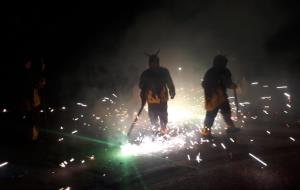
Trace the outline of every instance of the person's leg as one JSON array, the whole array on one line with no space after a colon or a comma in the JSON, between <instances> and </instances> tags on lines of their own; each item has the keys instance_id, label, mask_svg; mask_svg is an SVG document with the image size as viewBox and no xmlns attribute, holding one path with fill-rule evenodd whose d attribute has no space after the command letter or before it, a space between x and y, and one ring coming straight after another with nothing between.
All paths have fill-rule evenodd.
<instances>
[{"instance_id":1,"label":"person's leg","mask_svg":"<svg viewBox=\"0 0 300 190\"><path fill-rule=\"evenodd\" d=\"M206 114L204 122L204 129L203 127L200 131L201 135L206 136L210 136L211 134L211 127L212 127L216 116L218 112L219 108L218 107L216 108L215 109L211 111L207 111Z\"/></svg>"},{"instance_id":2,"label":"person's leg","mask_svg":"<svg viewBox=\"0 0 300 190\"><path fill-rule=\"evenodd\" d=\"M161 132L166 133L167 131L168 116L167 107L167 103L162 104L160 106L159 115L161 130Z\"/></svg>"},{"instance_id":3,"label":"person's leg","mask_svg":"<svg viewBox=\"0 0 300 190\"><path fill-rule=\"evenodd\" d=\"M206 114L204 122L204 127L208 128L209 129L211 128L214 122L216 116L218 112L219 108L217 108L211 111L207 111Z\"/></svg>"},{"instance_id":4,"label":"person's leg","mask_svg":"<svg viewBox=\"0 0 300 190\"><path fill-rule=\"evenodd\" d=\"M227 126L227 130L225 130L229 133L232 132L236 132L240 130L240 129L235 127L233 120L231 118L231 110L228 99L227 101L226 101L220 106L221 112L221 113L223 116L225 122Z\"/></svg>"},{"instance_id":5,"label":"person's leg","mask_svg":"<svg viewBox=\"0 0 300 190\"><path fill-rule=\"evenodd\" d=\"M233 122L231 118L231 108L229 104L229 101L228 100L226 101L223 103L222 103L220 107L221 113L228 128L233 127L235 127Z\"/></svg>"},{"instance_id":6,"label":"person's leg","mask_svg":"<svg viewBox=\"0 0 300 190\"><path fill-rule=\"evenodd\" d=\"M149 105L148 106L148 113L151 125L156 127L160 126L158 124L158 118L157 109L154 108L156 107Z\"/></svg>"}]
</instances>

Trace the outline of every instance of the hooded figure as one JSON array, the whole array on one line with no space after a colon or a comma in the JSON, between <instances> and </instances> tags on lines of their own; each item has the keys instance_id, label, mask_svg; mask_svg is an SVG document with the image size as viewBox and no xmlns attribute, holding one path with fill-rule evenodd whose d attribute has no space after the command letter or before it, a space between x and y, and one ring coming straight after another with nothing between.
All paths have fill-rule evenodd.
<instances>
[{"instance_id":1,"label":"hooded figure","mask_svg":"<svg viewBox=\"0 0 300 190\"><path fill-rule=\"evenodd\" d=\"M224 119L227 126L227 132L234 132L239 130L235 127L233 122L231 118L231 109L229 104L228 97L226 90L227 88L232 89L236 89L237 85L232 82L231 74L230 70L226 66L228 61L226 57L222 55L216 55L213 61L213 67L208 70L205 74L203 79L202 86L204 88L205 98L205 103L206 115L204 123L204 127L201 131L202 135L205 136L210 135L211 128L214 122L216 115L220 109Z\"/></svg>"},{"instance_id":2,"label":"hooded figure","mask_svg":"<svg viewBox=\"0 0 300 190\"><path fill-rule=\"evenodd\" d=\"M175 96L175 88L171 77L169 72L167 68L160 67L158 55L159 51L155 54L146 54L149 58L149 68L143 72L140 78L139 85L140 90L141 88L141 94L142 102L148 104L148 112L151 124L158 127L158 118L160 122L160 131L164 134L167 132L166 127L168 120L167 103L170 96L172 100Z\"/></svg>"}]
</instances>

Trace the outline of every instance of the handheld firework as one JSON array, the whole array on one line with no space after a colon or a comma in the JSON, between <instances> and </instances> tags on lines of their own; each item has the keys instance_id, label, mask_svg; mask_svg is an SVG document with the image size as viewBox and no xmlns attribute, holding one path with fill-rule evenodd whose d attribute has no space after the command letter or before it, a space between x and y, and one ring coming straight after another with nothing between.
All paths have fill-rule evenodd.
<instances>
[{"instance_id":1,"label":"handheld firework","mask_svg":"<svg viewBox=\"0 0 300 190\"><path fill-rule=\"evenodd\" d=\"M233 90L234 94L234 98L236 109L236 115L238 119L239 117L239 112L238 114L239 110L239 106L238 102L237 91L235 87Z\"/></svg>"},{"instance_id":2,"label":"handheld firework","mask_svg":"<svg viewBox=\"0 0 300 190\"><path fill-rule=\"evenodd\" d=\"M141 95L141 101L142 103L140 108L134 120L131 125L127 134L127 137L129 137L133 129L139 118L139 117L141 114L143 110L146 103L146 99L145 94L142 90Z\"/></svg>"}]
</instances>

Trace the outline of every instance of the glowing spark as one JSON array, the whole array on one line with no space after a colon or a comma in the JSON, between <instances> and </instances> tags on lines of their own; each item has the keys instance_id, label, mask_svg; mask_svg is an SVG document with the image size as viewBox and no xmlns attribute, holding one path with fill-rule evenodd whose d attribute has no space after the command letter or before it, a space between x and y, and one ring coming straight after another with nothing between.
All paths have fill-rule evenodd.
<instances>
[{"instance_id":1,"label":"glowing spark","mask_svg":"<svg viewBox=\"0 0 300 190\"><path fill-rule=\"evenodd\" d=\"M76 104L83 107L87 107L87 105L79 102L77 103Z\"/></svg>"},{"instance_id":2,"label":"glowing spark","mask_svg":"<svg viewBox=\"0 0 300 190\"><path fill-rule=\"evenodd\" d=\"M269 113L265 110L263 110L264 113L268 115Z\"/></svg>"},{"instance_id":3,"label":"glowing spark","mask_svg":"<svg viewBox=\"0 0 300 190\"><path fill-rule=\"evenodd\" d=\"M234 139L230 138L230 141L234 143L235 142Z\"/></svg>"},{"instance_id":4,"label":"glowing spark","mask_svg":"<svg viewBox=\"0 0 300 190\"><path fill-rule=\"evenodd\" d=\"M251 85L258 85L260 83L256 82L252 82Z\"/></svg>"},{"instance_id":5,"label":"glowing spark","mask_svg":"<svg viewBox=\"0 0 300 190\"><path fill-rule=\"evenodd\" d=\"M295 138L291 137L289 137L289 139L295 142Z\"/></svg>"},{"instance_id":6,"label":"glowing spark","mask_svg":"<svg viewBox=\"0 0 300 190\"><path fill-rule=\"evenodd\" d=\"M59 142L64 140L64 138L59 138L58 140Z\"/></svg>"},{"instance_id":7,"label":"glowing spark","mask_svg":"<svg viewBox=\"0 0 300 190\"><path fill-rule=\"evenodd\" d=\"M250 142L253 142L255 140L251 139L250 138Z\"/></svg>"},{"instance_id":8,"label":"glowing spark","mask_svg":"<svg viewBox=\"0 0 300 190\"><path fill-rule=\"evenodd\" d=\"M222 143L220 143L223 149L226 149L226 146Z\"/></svg>"},{"instance_id":9,"label":"glowing spark","mask_svg":"<svg viewBox=\"0 0 300 190\"><path fill-rule=\"evenodd\" d=\"M63 163L62 163L59 165L63 168L65 168L67 166Z\"/></svg>"},{"instance_id":10,"label":"glowing spark","mask_svg":"<svg viewBox=\"0 0 300 190\"><path fill-rule=\"evenodd\" d=\"M250 102L240 102L242 103L238 103L243 107L246 105L250 105Z\"/></svg>"},{"instance_id":11,"label":"glowing spark","mask_svg":"<svg viewBox=\"0 0 300 190\"><path fill-rule=\"evenodd\" d=\"M213 147L217 147L217 146L214 142L212 145Z\"/></svg>"},{"instance_id":12,"label":"glowing spark","mask_svg":"<svg viewBox=\"0 0 300 190\"><path fill-rule=\"evenodd\" d=\"M1 163L0 166L1 167L2 167L8 164L8 162L3 162L5 163Z\"/></svg>"},{"instance_id":13,"label":"glowing spark","mask_svg":"<svg viewBox=\"0 0 300 190\"><path fill-rule=\"evenodd\" d=\"M117 98L117 95L113 93L112 95L116 98Z\"/></svg>"},{"instance_id":14,"label":"glowing spark","mask_svg":"<svg viewBox=\"0 0 300 190\"><path fill-rule=\"evenodd\" d=\"M64 106L62 106L61 109L64 110L67 108Z\"/></svg>"},{"instance_id":15,"label":"glowing spark","mask_svg":"<svg viewBox=\"0 0 300 190\"><path fill-rule=\"evenodd\" d=\"M182 69L182 67L178 67L178 70L181 71Z\"/></svg>"},{"instance_id":16,"label":"glowing spark","mask_svg":"<svg viewBox=\"0 0 300 190\"><path fill-rule=\"evenodd\" d=\"M188 153L187 157L190 162L190 155Z\"/></svg>"},{"instance_id":17,"label":"glowing spark","mask_svg":"<svg viewBox=\"0 0 300 190\"><path fill-rule=\"evenodd\" d=\"M54 109L51 109L50 112L54 112Z\"/></svg>"},{"instance_id":18,"label":"glowing spark","mask_svg":"<svg viewBox=\"0 0 300 190\"><path fill-rule=\"evenodd\" d=\"M95 158L95 156L93 155L89 157L91 159L89 160L94 160Z\"/></svg>"},{"instance_id":19,"label":"glowing spark","mask_svg":"<svg viewBox=\"0 0 300 190\"><path fill-rule=\"evenodd\" d=\"M74 134L78 132L78 130L74 130L73 132L72 130L72 134Z\"/></svg>"},{"instance_id":20,"label":"glowing spark","mask_svg":"<svg viewBox=\"0 0 300 190\"><path fill-rule=\"evenodd\" d=\"M290 108L291 108L291 105L290 104L286 104L287 107Z\"/></svg>"},{"instance_id":21,"label":"glowing spark","mask_svg":"<svg viewBox=\"0 0 300 190\"><path fill-rule=\"evenodd\" d=\"M105 177L107 175L105 173L101 176Z\"/></svg>"},{"instance_id":22,"label":"glowing spark","mask_svg":"<svg viewBox=\"0 0 300 190\"><path fill-rule=\"evenodd\" d=\"M267 166L267 164L263 161L257 157L250 153L249 154L250 156L265 166Z\"/></svg>"},{"instance_id":23,"label":"glowing spark","mask_svg":"<svg viewBox=\"0 0 300 190\"><path fill-rule=\"evenodd\" d=\"M85 162L85 160L81 160L81 163L84 164Z\"/></svg>"},{"instance_id":24,"label":"glowing spark","mask_svg":"<svg viewBox=\"0 0 300 190\"><path fill-rule=\"evenodd\" d=\"M267 132L270 136L271 132L267 130L266 132Z\"/></svg>"},{"instance_id":25,"label":"glowing spark","mask_svg":"<svg viewBox=\"0 0 300 190\"><path fill-rule=\"evenodd\" d=\"M74 122L75 121L79 120L79 118L73 118Z\"/></svg>"},{"instance_id":26,"label":"glowing spark","mask_svg":"<svg viewBox=\"0 0 300 190\"><path fill-rule=\"evenodd\" d=\"M255 120L259 117L257 116L252 116L251 118L254 120Z\"/></svg>"},{"instance_id":27,"label":"glowing spark","mask_svg":"<svg viewBox=\"0 0 300 190\"><path fill-rule=\"evenodd\" d=\"M262 87L266 88L270 87L268 85L263 85Z\"/></svg>"},{"instance_id":28,"label":"glowing spark","mask_svg":"<svg viewBox=\"0 0 300 190\"><path fill-rule=\"evenodd\" d=\"M76 159L72 158L71 157L70 162L72 162Z\"/></svg>"},{"instance_id":29,"label":"glowing spark","mask_svg":"<svg viewBox=\"0 0 300 190\"><path fill-rule=\"evenodd\" d=\"M196 157L196 160L199 164L202 160L200 157L200 152L199 152Z\"/></svg>"},{"instance_id":30,"label":"glowing spark","mask_svg":"<svg viewBox=\"0 0 300 190\"><path fill-rule=\"evenodd\" d=\"M70 190L72 189L68 186L65 188L63 187L58 190Z\"/></svg>"},{"instance_id":31,"label":"glowing spark","mask_svg":"<svg viewBox=\"0 0 300 190\"><path fill-rule=\"evenodd\" d=\"M286 113L284 114L288 114L288 112L286 110L282 112Z\"/></svg>"},{"instance_id":32,"label":"glowing spark","mask_svg":"<svg viewBox=\"0 0 300 190\"><path fill-rule=\"evenodd\" d=\"M45 111L42 109L41 108L40 113L43 113Z\"/></svg>"},{"instance_id":33,"label":"glowing spark","mask_svg":"<svg viewBox=\"0 0 300 190\"><path fill-rule=\"evenodd\" d=\"M290 98L290 94L289 94L285 92L284 95L289 98Z\"/></svg>"},{"instance_id":34,"label":"glowing spark","mask_svg":"<svg viewBox=\"0 0 300 190\"><path fill-rule=\"evenodd\" d=\"M287 86L283 85L285 86L278 86L275 88L280 89L285 89L289 87Z\"/></svg>"},{"instance_id":35,"label":"glowing spark","mask_svg":"<svg viewBox=\"0 0 300 190\"><path fill-rule=\"evenodd\" d=\"M64 129L63 126L60 126L60 129L63 130Z\"/></svg>"},{"instance_id":36,"label":"glowing spark","mask_svg":"<svg viewBox=\"0 0 300 190\"><path fill-rule=\"evenodd\" d=\"M271 96L264 96L266 97L261 97L262 100L271 100Z\"/></svg>"}]
</instances>

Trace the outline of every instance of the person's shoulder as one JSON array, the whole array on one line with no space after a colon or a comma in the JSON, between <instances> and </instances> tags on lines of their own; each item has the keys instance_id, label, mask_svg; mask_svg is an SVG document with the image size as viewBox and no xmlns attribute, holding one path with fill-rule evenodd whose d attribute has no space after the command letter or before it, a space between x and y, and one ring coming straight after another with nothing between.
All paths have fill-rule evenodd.
<instances>
[{"instance_id":1,"label":"person's shoulder","mask_svg":"<svg viewBox=\"0 0 300 190\"><path fill-rule=\"evenodd\" d=\"M168 69L164 67L160 67L160 71L166 73L170 72L169 71Z\"/></svg>"}]
</instances>

